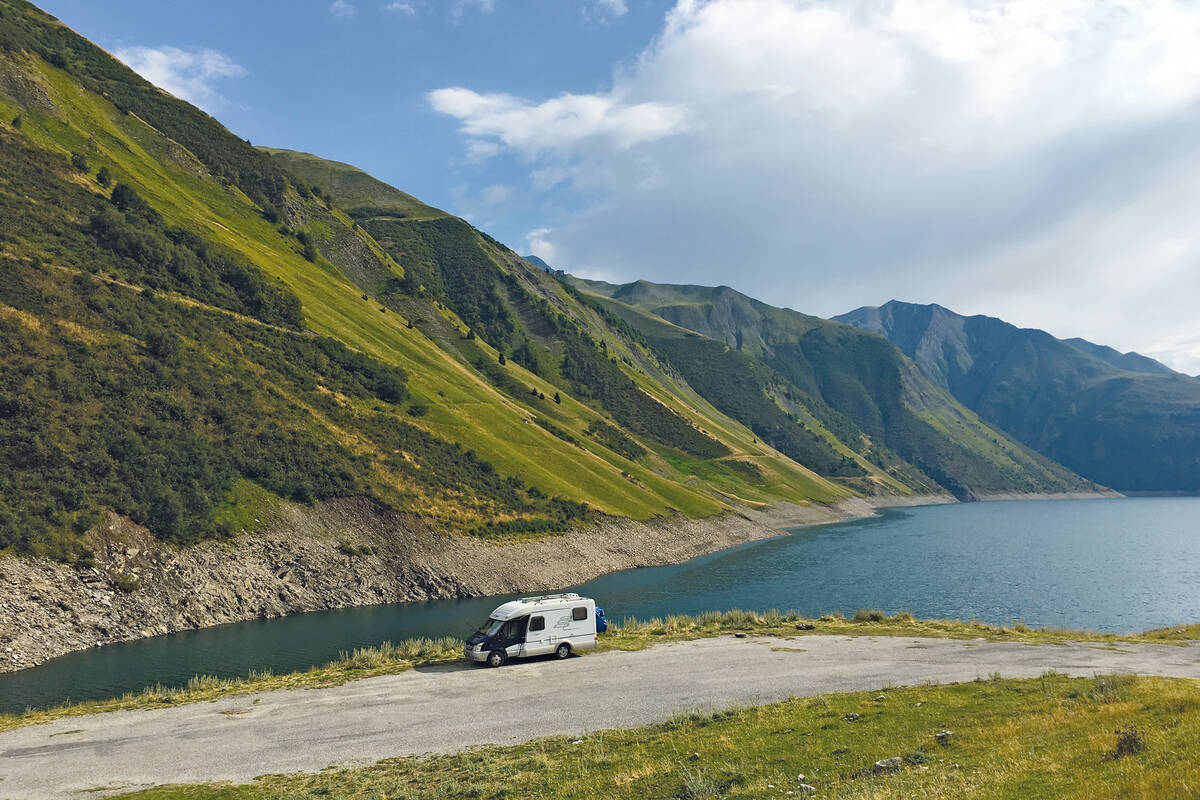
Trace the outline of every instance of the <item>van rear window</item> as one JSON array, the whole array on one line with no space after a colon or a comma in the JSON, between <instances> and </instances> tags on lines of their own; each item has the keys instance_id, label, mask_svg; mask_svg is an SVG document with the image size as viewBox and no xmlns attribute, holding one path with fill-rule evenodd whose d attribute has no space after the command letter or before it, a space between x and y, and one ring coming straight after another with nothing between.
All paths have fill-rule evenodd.
<instances>
[{"instance_id":1,"label":"van rear window","mask_svg":"<svg viewBox=\"0 0 1200 800\"><path fill-rule=\"evenodd\" d=\"M588 611L587 607L576 607L572 609L572 620L579 621L588 619Z\"/></svg>"}]
</instances>

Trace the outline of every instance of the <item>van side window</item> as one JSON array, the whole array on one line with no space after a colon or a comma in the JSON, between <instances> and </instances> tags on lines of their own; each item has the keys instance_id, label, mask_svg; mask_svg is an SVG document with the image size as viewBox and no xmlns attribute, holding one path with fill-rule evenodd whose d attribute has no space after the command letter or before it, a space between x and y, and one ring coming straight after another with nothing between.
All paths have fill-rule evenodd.
<instances>
[{"instance_id":1,"label":"van side window","mask_svg":"<svg viewBox=\"0 0 1200 800\"><path fill-rule=\"evenodd\" d=\"M531 632L541 631L545 629L545 617L532 617L529 624L528 630Z\"/></svg>"},{"instance_id":2,"label":"van side window","mask_svg":"<svg viewBox=\"0 0 1200 800\"><path fill-rule=\"evenodd\" d=\"M587 607L576 607L572 609L572 620L577 621L586 620L588 617L588 611Z\"/></svg>"}]
</instances>

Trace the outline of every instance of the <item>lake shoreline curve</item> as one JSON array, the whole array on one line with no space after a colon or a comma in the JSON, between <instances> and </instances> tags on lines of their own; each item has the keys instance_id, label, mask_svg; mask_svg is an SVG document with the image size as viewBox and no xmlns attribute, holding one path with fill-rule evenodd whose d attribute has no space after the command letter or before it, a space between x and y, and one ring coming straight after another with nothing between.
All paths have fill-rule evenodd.
<instances>
[{"instance_id":1,"label":"lake shoreline curve","mask_svg":"<svg viewBox=\"0 0 1200 800\"><path fill-rule=\"evenodd\" d=\"M224 542L207 542L186 548L165 545L128 520L112 514L89 534L95 553L95 565L84 569L42 558L0 557L0 673L34 667L54 657L92 647L235 622L356 606L552 590L625 569L675 564L736 545L783 535L788 529L872 516L877 509L955 503L950 495L852 497L831 505L781 503L758 509L741 507L713 517L693 519L678 515L643 522L612 517L559 535L501 544L438 530L414 515L384 512L366 500L346 499L304 507L287 504L273 509L262 530ZM1045 499L1113 498L1116 493L1078 493ZM1008 494L975 498L981 500L1039 499L1038 495Z\"/></svg>"}]
</instances>

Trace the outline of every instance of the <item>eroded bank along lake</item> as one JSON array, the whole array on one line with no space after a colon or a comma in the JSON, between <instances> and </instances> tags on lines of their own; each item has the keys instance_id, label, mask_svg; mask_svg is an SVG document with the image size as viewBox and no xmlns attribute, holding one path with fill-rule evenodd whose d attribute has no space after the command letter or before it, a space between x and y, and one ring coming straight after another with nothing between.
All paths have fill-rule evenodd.
<instances>
[{"instance_id":1,"label":"eroded bank along lake","mask_svg":"<svg viewBox=\"0 0 1200 800\"><path fill-rule=\"evenodd\" d=\"M616 572L571 589L595 597L613 619L730 609L793 609L812 617L831 610L850 614L859 607L911 612L919 617L970 619L1006 624L1020 618L1032 626L1055 626L1121 633L1200 620L1200 497L976 503L882 511L876 518L798 529L786 535L710 554L680 565ZM32 669L0 676L0 711L12 712L72 700L104 698L153 684L182 685L193 675L241 676L252 670L293 671L335 659L341 651L416 636L466 635L504 598L480 598L364 607L232 624L72 653Z\"/></svg>"}]
</instances>

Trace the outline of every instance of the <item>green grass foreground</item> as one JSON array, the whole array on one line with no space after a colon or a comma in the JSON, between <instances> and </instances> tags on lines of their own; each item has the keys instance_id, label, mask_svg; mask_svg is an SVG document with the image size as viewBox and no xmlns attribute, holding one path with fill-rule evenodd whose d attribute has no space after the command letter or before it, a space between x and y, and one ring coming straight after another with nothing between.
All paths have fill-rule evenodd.
<instances>
[{"instance_id":1,"label":"green grass foreground","mask_svg":"<svg viewBox=\"0 0 1200 800\"><path fill-rule=\"evenodd\" d=\"M640 650L655 644L734 634L788 637L811 635L904 636L1026 642L1032 644L1059 644L1071 641L1150 643L1180 643L1200 638L1200 624L1161 629L1139 634L1117 635L1083 631L1029 627L1018 621L1009 627L949 620L918 620L906 612L889 617L877 610L861 609L850 619L837 614L811 619L794 612L770 611L761 613L737 610L705 612L696 616L676 615L646 620L626 619L601 636L599 650ZM245 678L194 677L181 689L157 685L116 698L68 704L46 709L31 709L22 714L0 715L0 731L76 716L110 711L149 709L214 700L226 696L293 688L318 688L339 685L352 680L405 671L414 667L460 660L462 641L451 636L437 639L417 638L343 653L338 660L302 671L278 675L268 672L253 672Z\"/></svg>"},{"instance_id":2,"label":"green grass foreground","mask_svg":"<svg viewBox=\"0 0 1200 800\"><path fill-rule=\"evenodd\" d=\"M1200 690L1194 681L1120 676L1073 679L1051 672L1037 679L977 681L973 683L830 695L703 715L685 715L653 727L541 739L517 746L480 748L459 754L389 759L370 767L261 778L252 784L161 787L128 796L146 800L270 800L301 797L422 799L429 798L682 798L900 798L1184 798L1200 794L1200 763L1193 757L1200 745ZM879 760L899 758L897 770L886 774L873 767ZM801 783L816 788L811 796Z\"/></svg>"}]
</instances>

